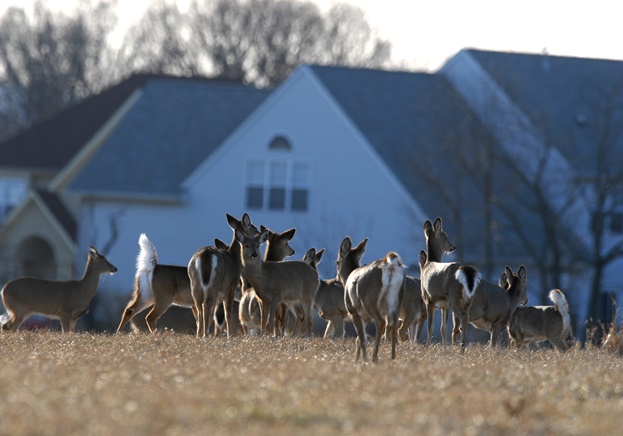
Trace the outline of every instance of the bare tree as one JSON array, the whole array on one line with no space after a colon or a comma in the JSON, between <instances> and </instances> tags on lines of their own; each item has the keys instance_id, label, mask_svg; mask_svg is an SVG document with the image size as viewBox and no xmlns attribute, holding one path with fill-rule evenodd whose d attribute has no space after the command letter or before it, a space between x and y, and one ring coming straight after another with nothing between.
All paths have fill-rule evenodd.
<instances>
[{"instance_id":1,"label":"bare tree","mask_svg":"<svg viewBox=\"0 0 623 436\"><path fill-rule=\"evenodd\" d=\"M73 16L53 13L41 2L36 2L32 18L21 8L9 8L0 19L0 79L3 86L3 103L0 108L4 113L13 112L12 119L5 119L5 124L22 126L49 116L61 108L99 90L116 79L108 64L111 57L107 36L114 26L115 18L113 10L114 3L101 1L95 4L82 3Z\"/></svg>"}]
</instances>

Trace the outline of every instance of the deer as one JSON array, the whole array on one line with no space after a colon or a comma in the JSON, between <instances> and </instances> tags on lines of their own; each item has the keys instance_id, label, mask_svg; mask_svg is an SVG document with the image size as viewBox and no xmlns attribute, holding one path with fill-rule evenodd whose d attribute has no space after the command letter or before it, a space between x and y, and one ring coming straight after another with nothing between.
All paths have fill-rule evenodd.
<instances>
[{"instance_id":1,"label":"deer","mask_svg":"<svg viewBox=\"0 0 623 436\"><path fill-rule=\"evenodd\" d=\"M191 308L196 319L194 303L191 292L187 266L159 264L155 246L143 232L138 238L139 252L136 262L136 270L133 294L123 314L116 333L121 332L130 321L139 313L146 309L152 307L144 318L150 333L156 332L158 319L165 313L170 306L174 305Z\"/></svg>"},{"instance_id":2,"label":"deer","mask_svg":"<svg viewBox=\"0 0 623 436\"><path fill-rule=\"evenodd\" d=\"M194 305L193 313L197 323L197 337L206 337L215 313L216 304L222 300L224 305L227 336L228 340L233 332L233 308L234 294L239 284L242 267L240 259L240 248L234 237L226 250L221 250L214 246L204 246L195 252L188 263L188 274L190 281L190 287ZM228 224L234 233L239 230L255 234L258 230L251 222L249 216L245 213L240 221L227 213L226 217Z\"/></svg>"},{"instance_id":3,"label":"deer","mask_svg":"<svg viewBox=\"0 0 623 436\"><path fill-rule=\"evenodd\" d=\"M569 307L565 296L560 289L552 289L549 293L549 299L555 304L552 306L530 306L517 308L511 318L507 328L509 336L518 349L526 342L536 342L548 340L553 345L560 351L564 352L570 349L566 339L572 335Z\"/></svg>"},{"instance_id":4,"label":"deer","mask_svg":"<svg viewBox=\"0 0 623 436\"><path fill-rule=\"evenodd\" d=\"M239 307L239 318L244 334L251 334L263 332L262 319L267 320L267 311L262 314L263 306L255 291L243 273L242 282L242 294ZM295 254L295 250L288 244L295 235L296 229L292 228L281 233L274 232L264 226L260 226L261 231L266 230L267 234L266 250L264 256L264 261L281 261Z\"/></svg>"},{"instance_id":5,"label":"deer","mask_svg":"<svg viewBox=\"0 0 623 436\"><path fill-rule=\"evenodd\" d=\"M39 314L49 318L60 320L62 332L74 332L77 321L87 313L91 302L96 294L101 275L109 273L114 274L118 270L94 247L90 245L85 270L80 280L56 281L30 277L22 277L14 279L5 284L1 291L3 303L7 313L2 316L2 331L16 331L29 315Z\"/></svg>"},{"instance_id":6,"label":"deer","mask_svg":"<svg viewBox=\"0 0 623 436\"><path fill-rule=\"evenodd\" d=\"M398 314L404 292L404 266L398 253L391 251L384 258L375 261L370 264L356 269L349 274L344 289L345 304L357 333L355 359L356 364L361 353L364 364L368 362L365 331L366 325L365 319L373 319L376 329L376 336L372 358L372 362L377 362L380 343L386 328L390 334L391 344L391 360L396 359L396 353Z\"/></svg>"},{"instance_id":7,"label":"deer","mask_svg":"<svg viewBox=\"0 0 623 436\"><path fill-rule=\"evenodd\" d=\"M426 306L422 298L421 287L421 280L409 275L405 275L405 288L399 315L400 325L398 329L398 338L403 342L410 339L411 344L419 341L424 324L427 318Z\"/></svg>"},{"instance_id":8,"label":"deer","mask_svg":"<svg viewBox=\"0 0 623 436\"><path fill-rule=\"evenodd\" d=\"M426 220L423 227L426 240L427 251L421 250L419 259L422 296L427 308L428 325L426 345L430 346L434 321L435 308L441 309L442 313L441 327L442 343L446 348L446 332L448 313L449 308L459 321L461 332L461 346L465 348L469 313L472 298L479 284L481 277L479 272L474 266L453 262L442 262L442 257L445 252L449 253L455 250L455 246L451 243L442 227L442 220L438 217L432 224L430 220Z\"/></svg>"},{"instance_id":9,"label":"deer","mask_svg":"<svg viewBox=\"0 0 623 436\"><path fill-rule=\"evenodd\" d=\"M499 332L507 327L509 321L519 304L523 306L528 302L527 292L526 269L522 264L516 273L507 265L498 282L499 286L486 280L482 279L472 299L469 312L469 323L479 329L488 331L490 335L489 345L491 349L496 346L497 339ZM452 342L454 345L460 330L460 326L457 317L453 316L454 325L452 335Z\"/></svg>"},{"instance_id":10,"label":"deer","mask_svg":"<svg viewBox=\"0 0 623 436\"><path fill-rule=\"evenodd\" d=\"M314 296L319 285L319 279L318 272L305 262L299 261L264 261L260 255L260 246L267 240L268 230L264 228L259 235L250 234L243 229L239 228L235 230L235 239L239 242L242 267L242 271L264 306L262 313L268 312L268 331L275 336L279 336L275 320L277 308L281 304L295 304L301 311L300 316L306 324L308 335L313 335L311 312ZM262 317L262 325L264 325L264 317Z\"/></svg>"},{"instance_id":11,"label":"deer","mask_svg":"<svg viewBox=\"0 0 623 436\"><path fill-rule=\"evenodd\" d=\"M345 333L344 328L344 321L350 317L344 303L344 288L338 277L335 277L327 280L321 280L319 287L314 298L314 303L317 308L319 316L323 319L327 321L327 325L323 337L327 338L332 337L343 338ZM325 250L324 248L317 252L313 247L304 256L303 261L309 263L312 267L316 269L321 260Z\"/></svg>"}]
</instances>

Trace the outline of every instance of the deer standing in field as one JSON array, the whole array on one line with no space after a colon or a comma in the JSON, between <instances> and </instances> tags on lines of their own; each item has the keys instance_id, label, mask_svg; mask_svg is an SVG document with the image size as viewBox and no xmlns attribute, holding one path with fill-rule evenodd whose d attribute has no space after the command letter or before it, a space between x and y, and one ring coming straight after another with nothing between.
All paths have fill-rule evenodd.
<instances>
[{"instance_id":1,"label":"deer standing in field","mask_svg":"<svg viewBox=\"0 0 623 436\"><path fill-rule=\"evenodd\" d=\"M243 274L242 277L242 294L239 309L239 317L241 325L245 334L252 333L261 333L264 329L262 325L262 320L268 320L268 313L252 286ZM261 231L267 230L267 237L266 248L264 256L264 261L282 261L296 253L289 244L297 230L293 228L277 234L263 226L259 226ZM282 307L283 311L287 307Z\"/></svg>"},{"instance_id":2,"label":"deer standing in field","mask_svg":"<svg viewBox=\"0 0 623 436\"><path fill-rule=\"evenodd\" d=\"M407 275L405 277L405 288L401 306L400 307L399 315L400 325L398 329L398 336L401 341L405 341L410 339L411 343L415 343L420 338L424 323L427 319L426 306L422 298L421 287L421 283L420 279Z\"/></svg>"},{"instance_id":3,"label":"deer standing in field","mask_svg":"<svg viewBox=\"0 0 623 436\"><path fill-rule=\"evenodd\" d=\"M518 304L524 305L528 302L527 293L526 269L522 264L516 274L507 265L499 280L500 286L482 279L472 299L469 312L469 323L479 329L490 332L490 340L489 344L491 348L495 346L499 332L507 326L510 319L517 308ZM458 318L453 316L454 325L452 335L452 343L454 344L460 331L460 326Z\"/></svg>"},{"instance_id":4,"label":"deer standing in field","mask_svg":"<svg viewBox=\"0 0 623 436\"><path fill-rule=\"evenodd\" d=\"M224 305L227 335L228 339L233 334L233 304L235 291L239 285L242 268L240 257L240 248L234 237L226 250L220 250L214 246L205 246L198 250L191 258L188 265L188 275L190 279L191 293L194 304L194 312L197 323L197 337L205 337L212 321L217 303L222 300ZM239 230L255 234L257 230L251 223L249 216L245 212L241 221L228 214L226 215L228 224L234 232Z\"/></svg>"},{"instance_id":5,"label":"deer standing in field","mask_svg":"<svg viewBox=\"0 0 623 436\"><path fill-rule=\"evenodd\" d=\"M391 358L395 359L396 351L398 314L404 292L404 268L399 255L395 252L390 252L383 259L377 260L368 265L356 269L348 275L344 290L345 304L357 333L355 364L359 359L360 351L364 364L368 361L366 345L365 319L373 319L376 329L376 337L372 359L375 363L378 359L378 351L382 336L387 328L390 335L392 347Z\"/></svg>"},{"instance_id":6,"label":"deer standing in field","mask_svg":"<svg viewBox=\"0 0 623 436\"><path fill-rule=\"evenodd\" d=\"M476 268L472 266L454 262L442 262L443 253L455 251L455 246L451 243L442 228L442 218L437 218L433 225L428 219L424 224L427 251L421 251L419 260L421 275L422 296L427 306L428 327L426 343L429 347L432 336L435 308L439 308L442 312L441 328L442 342L445 349L446 343L446 332L448 313L448 308L456 315L461 327L461 346L465 347L468 322L468 316L473 295L480 282L480 274Z\"/></svg>"},{"instance_id":7,"label":"deer standing in field","mask_svg":"<svg viewBox=\"0 0 623 436\"><path fill-rule=\"evenodd\" d=\"M138 239L139 251L136 263L136 270L133 295L124 312L116 332L122 331L127 324L140 312L151 307L145 318L146 323L150 332L155 333L157 321L172 304L192 308L194 317L198 316L194 312L194 304L190 289L190 282L187 267L183 266L159 264L156 248L143 232Z\"/></svg>"},{"instance_id":8,"label":"deer standing in field","mask_svg":"<svg viewBox=\"0 0 623 436\"><path fill-rule=\"evenodd\" d=\"M3 319L2 330L17 330L26 318L34 314L39 314L46 317L60 320L63 333L74 331L77 320L87 313L90 303L95 297L101 274L115 273L118 269L112 264L92 246L89 250L86 267L81 280L55 281L29 277L23 277L12 280L5 284L2 290L2 300L7 313L3 318L8 316L8 320Z\"/></svg>"},{"instance_id":9,"label":"deer standing in field","mask_svg":"<svg viewBox=\"0 0 623 436\"><path fill-rule=\"evenodd\" d=\"M319 287L314 298L314 303L317 308L319 316L328 322L323 337L334 337L344 338L344 321L350 318L344 302L344 288L338 277L335 277L327 280L321 280ZM322 258L324 249L317 252L312 248L306 254L303 260L316 269Z\"/></svg>"},{"instance_id":10,"label":"deer standing in field","mask_svg":"<svg viewBox=\"0 0 623 436\"><path fill-rule=\"evenodd\" d=\"M508 327L508 332L512 342L519 348L526 342L537 342L547 340L556 347L559 351L565 351L569 349L567 338L572 335L569 308L567 301L563 293L558 289L554 289L549 292L549 298L555 304L552 306L539 306L521 307L517 308L510 320Z\"/></svg>"},{"instance_id":11,"label":"deer standing in field","mask_svg":"<svg viewBox=\"0 0 623 436\"><path fill-rule=\"evenodd\" d=\"M267 241L268 229L262 230L259 235L250 235L242 229L236 229L235 238L240 246L243 271L244 275L254 289L265 308L261 312L268 310L268 330L278 337L278 330L275 322L276 312L280 304L294 304L301 312L300 317L306 325L308 334L312 336L312 319L311 314L313 299L319 284L318 272L305 262L299 261L265 261L260 258L260 245ZM264 318L261 323L264 325Z\"/></svg>"}]
</instances>

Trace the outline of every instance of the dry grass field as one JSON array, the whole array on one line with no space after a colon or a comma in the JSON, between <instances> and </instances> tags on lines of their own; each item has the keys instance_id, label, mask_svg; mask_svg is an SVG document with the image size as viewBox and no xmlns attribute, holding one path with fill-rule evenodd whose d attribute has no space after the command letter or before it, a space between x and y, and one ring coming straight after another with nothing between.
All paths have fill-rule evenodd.
<instances>
[{"instance_id":1,"label":"dry grass field","mask_svg":"<svg viewBox=\"0 0 623 436\"><path fill-rule=\"evenodd\" d=\"M247 338L202 339L172 333L119 335L25 331L0 334L0 433L9 435L216 434L328 434L345 433L368 434L475 434L553 434L586 435L621 434L623 427L623 368L620 356L597 349L574 349L564 355L552 349L514 351L504 348L492 350L480 345L469 346L463 354L456 348L443 349L438 345L427 349L420 345L400 344L396 362L389 361L389 344L382 344L379 364L354 365L354 340Z\"/></svg>"}]
</instances>

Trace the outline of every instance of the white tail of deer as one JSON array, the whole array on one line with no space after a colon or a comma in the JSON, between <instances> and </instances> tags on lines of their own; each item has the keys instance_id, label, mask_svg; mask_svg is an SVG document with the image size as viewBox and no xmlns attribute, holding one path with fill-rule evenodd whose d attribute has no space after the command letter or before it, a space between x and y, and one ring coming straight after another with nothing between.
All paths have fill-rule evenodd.
<instances>
[{"instance_id":1,"label":"white tail of deer","mask_svg":"<svg viewBox=\"0 0 623 436\"><path fill-rule=\"evenodd\" d=\"M156 249L144 232L138 239L139 251L136 263L136 271L133 295L127 306L117 329L119 333L134 316L147 308L152 307L145 319L147 325L152 334L156 329L157 321L172 304L187 307L194 309L193 301L190 289L190 281L186 266L180 266L159 264Z\"/></svg>"},{"instance_id":2,"label":"white tail of deer","mask_svg":"<svg viewBox=\"0 0 623 436\"><path fill-rule=\"evenodd\" d=\"M473 295L480 282L480 273L473 266L456 263L441 262L444 253L454 251L455 247L449 240L442 228L442 218L437 218L433 225L428 219L424 224L427 252L421 251L419 260L421 275L422 296L427 306L428 327L427 336L427 346L429 346L432 336L435 308L440 308L442 312L441 329L442 341L444 348L446 344L446 333L448 310L449 308L460 322L461 330L461 345L465 347L467 333L469 309Z\"/></svg>"},{"instance_id":3,"label":"white tail of deer","mask_svg":"<svg viewBox=\"0 0 623 436\"><path fill-rule=\"evenodd\" d=\"M205 337L213 319L217 302L222 300L224 305L227 335L228 339L233 332L233 307L234 293L239 284L242 267L240 257L240 246L233 238L227 250L221 250L213 246L206 246L198 250L191 258L188 265L188 274L190 279L191 289L194 305L194 312L197 323L197 337ZM244 230L255 233L257 229L252 225L249 216L245 212L241 221L227 214L227 221L233 231Z\"/></svg>"},{"instance_id":4,"label":"white tail of deer","mask_svg":"<svg viewBox=\"0 0 623 436\"><path fill-rule=\"evenodd\" d=\"M365 324L364 319L370 317L374 321L376 329L376 337L372 359L375 363L378 359L378 352L381 339L386 329L389 331L392 345L391 357L393 361L396 357L397 327L399 308L402 302L404 290L404 266L398 254L390 251L385 257L370 264L356 269L347 277L345 288L345 304L357 332L355 364L358 360L361 351L364 364L368 361L366 346Z\"/></svg>"},{"instance_id":5,"label":"white tail of deer","mask_svg":"<svg viewBox=\"0 0 623 436\"><path fill-rule=\"evenodd\" d=\"M525 342L538 342L547 340L559 350L564 351L568 350L569 346L567 342L568 337L572 335L569 308L567 301L563 293L558 289L552 289L549 294L550 300L555 304L552 306L541 306L519 307L512 316L508 326L508 332L511 339L519 349Z\"/></svg>"},{"instance_id":6,"label":"white tail of deer","mask_svg":"<svg viewBox=\"0 0 623 436\"><path fill-rule=\"evenodd\" d=\"M268 308L268 329L275 335L279 334L276 328L275 317L277 308L281 303L294 304L302 311L301 316L306 325L308 334L313 335L311 312L314 296L319 285L318 272L305 262L299 261L262 261L260 254L260 247L266 240L268 234L266 228L257 235L250 235L242 229L236 229L235 237L239 244L242 255L242 264L244 275L250 283L264 306Z\"/></svg>"},{"instance_id":7,"label":"white tail of deer","mask_svg":"<svg viewBox=\"0 0 623 436\"><path fill-rule=\"evenodd\" d=\"M79 318L88 312L89 305L96 294L101 274L117 272L117 268L113 265L91 245L84 274L80 280L60 281L54 281L28 277L17 278L5 284L2 290L2 300L8 315L8 320L2 324L2 330L17 330L24 320L31 315L38 314L51 318L60 320L63 332L73 331Z\"/></svg>"},{"instance_id":8,"label":"white tail of deer","mask_svg":"<svg viewBox=\"0 0 623 436\"><path fill-rule=\"evenodd\" d=\"M482 279L471 301L469 312L469 322L478 329L489 331L490 335L490 347L495 347L500 330L506 328L511 317L519 304L525 305L527 301L527 280L525 267L521 265L516 274L507 265L499 280L499 286ZM454 326L452 334L452 343L454 344L460 331L459 319L453 316Z\"/></svg>"}]
</instances>

